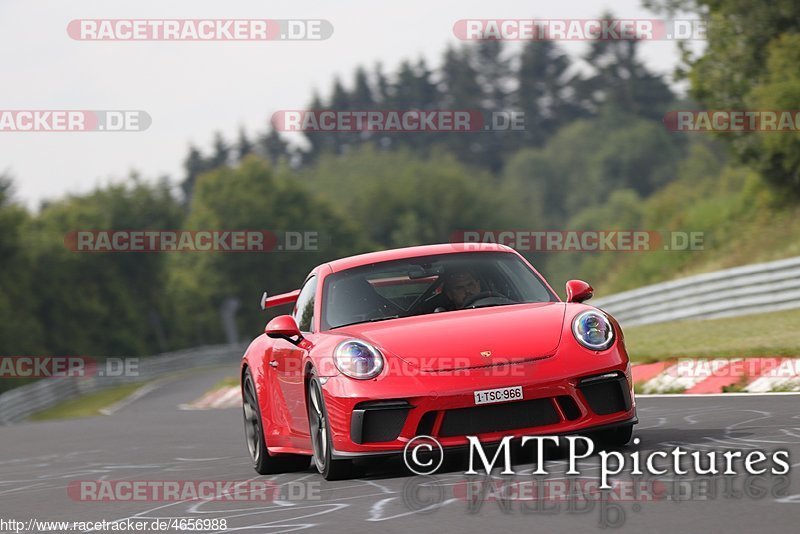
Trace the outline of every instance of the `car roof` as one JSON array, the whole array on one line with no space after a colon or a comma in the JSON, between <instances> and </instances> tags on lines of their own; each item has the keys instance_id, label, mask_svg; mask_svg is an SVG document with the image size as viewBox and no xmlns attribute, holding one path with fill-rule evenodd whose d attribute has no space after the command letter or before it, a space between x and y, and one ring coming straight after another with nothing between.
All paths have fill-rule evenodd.
<instances>
[{"instance_id":1,"label":"car roof","mask_svg":"<svg viewBox=\"0 0 800 534\"><path fill-rule=\"evenodd\" d=\"M374 263L415 257L467 252L501 252L514 253L513 249L505 245L493 243L448 243L441 244L418 246L372 252L343 258L327 263L333 273Z\"/></svg>"}]
</instances>

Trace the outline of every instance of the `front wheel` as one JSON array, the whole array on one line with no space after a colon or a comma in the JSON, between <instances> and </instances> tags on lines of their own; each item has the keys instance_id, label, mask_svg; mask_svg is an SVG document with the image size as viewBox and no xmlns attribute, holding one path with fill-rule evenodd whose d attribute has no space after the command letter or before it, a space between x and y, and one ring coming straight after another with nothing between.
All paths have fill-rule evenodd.
<instances>
[{"instance_id":1,"label":"front wheel","mask_svg":"<svg viewBox=\"0 0 800 534\"><path fill-rule=\"evenodd\" d=\"M254 468L258 473L263 475L303 470L309 468L309 457L301 455L285 455L271 456L268 452L263 430L262 420L253 379L250 369L246 369L242 386L245 435L248 448Z\"/></svg>"},{"instance_id":2,"label":"front wheel","mask_svg":"<svg viewBox=\"0 0 800 534\"><path fill-rule=\"evenodd\" d=\"M321 385L317 377L312 375L307 392L307 401L310 435L312 443L314 464L326 480L339 480L352 476L352 460L333 460L332 455L332 442L327 410L324 401Z\"/></svg>"}]
</instances>

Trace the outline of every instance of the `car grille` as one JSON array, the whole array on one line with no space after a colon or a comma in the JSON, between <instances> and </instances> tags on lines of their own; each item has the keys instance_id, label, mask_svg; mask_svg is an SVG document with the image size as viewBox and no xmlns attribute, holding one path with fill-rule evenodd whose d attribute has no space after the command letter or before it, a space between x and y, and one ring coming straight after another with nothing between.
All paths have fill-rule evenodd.
<instances>
[{"instance_id":1,"label":"car grille","mask_svg":"<svg viewBox=\"0 0 800 534\"><path fill-rule=\"evenodd\" d=\"M606 415L617 412L630 410L632 403L626 377L620 373L613 373L608 376L594 377L582 380L577 387L583 395L590 409L598 415Z\"/></svg>"},{"instance_id":2,"label":"car grille","mask_svg":"<svg viewBox=\"0 0 800 534\"><path fill-rule=\"evenodd\" d=\"M554 407L552 400L548 398L465 408L455 409L445 411L438 435L444 437L462 435L469 435L535 427L558 423L561 419Z\"/></svg>"},{"instance_id":3,"label":"car grille","mask_svg":"<svg viewBox=\"0 0 800 534\"><path fill-rule=\"evenodd\" d=\"M358 404L354 409L351 420L351 437L355 443L370 443L390 441L396 440L406 420L408 412L412 407L407 401L403 400L369 401Z\"/></svg>"},{"instance_id":4,"label":"car grille","mask_svg":"<svg viewBox=\"0 0 800 534\"><path fill-rule=\"evenodd\" d=\"M578 419L581 415L580 409L574 399L568 395L556 396L556 400L564 415L567 420L572 421Z\"/></svg>"}]
</instances>

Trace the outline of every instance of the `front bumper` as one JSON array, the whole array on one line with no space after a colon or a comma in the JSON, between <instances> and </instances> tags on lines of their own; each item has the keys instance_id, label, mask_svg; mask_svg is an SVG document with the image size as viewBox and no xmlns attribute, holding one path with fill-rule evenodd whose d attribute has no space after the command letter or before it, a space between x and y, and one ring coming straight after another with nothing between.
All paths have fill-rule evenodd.
<instances>
[{"instance_id":1,"label":"front bumper","mask_svg":"<svg viewBox=\"0 0 800 534\"><path fill-rule=\"evenodd\" d=\"M579 431L551 433L545 434L549 436L579 435L608 430L625 426L638 424L638 419L635 415L629 419L619 421L598 426L584 428ZM334 450L332 454L334 459L378 458L399 455L405 451L401 450L385 451L348 452ZM460 445L450 445L442 447L448 451L455 451L468 450L469 444L462 444ZM495 446L500 443L501 439L491 440L483 439L482 443L490 446ZM512 443L519 442L522 436L512 433ZM533 435L538 433L530 433Z\"/></svg>"},{"instance_id":2,"label":"front bumper","mask_svg":"<svg viewBox=\"0 0 800 534\"><path fill-rule=\"evenodd\" d=\"M410 439L418 435L432 435L444 448L456 448L467 445L466 435L476 435L484 444L499 441L506 436L578 434L637 422L630 370L626 356L610 349L604 354L583 352L573 359L560 355L497 367L456 371L445 374L434 372L420 372L410 376L389 375L366 381L356 381L342 375L329 378L322 387L328 412L335 457L340 458L394 454L401 452ZM523 400L475 406L473 391L522 385Z\"/></svg>"}]
</instances>

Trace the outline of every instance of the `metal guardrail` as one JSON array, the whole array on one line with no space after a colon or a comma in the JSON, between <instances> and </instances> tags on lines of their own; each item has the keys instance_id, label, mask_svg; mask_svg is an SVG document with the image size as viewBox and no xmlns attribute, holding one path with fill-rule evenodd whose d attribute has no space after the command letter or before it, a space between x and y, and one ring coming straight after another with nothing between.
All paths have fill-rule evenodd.
<instances>
[{"instance_id":1,"label":"metal guardrail","mask_svg":"<svg viewBox=\"0 0 800 534\"><path fill-rule=\"evenodd\" d=\"M0 426L25 420L36 412L49 408L63 401L83 394L95 392L113 386L129 383L144 382L171 372L200 367L221 364L230 364L236 367L246 349L246 345L236 344L201 347L172 352L154 356L139 358L137 376L96 376L45 378L8 391L0 395Z\"/></svg>"},{"instance_id":2,"label":"metal guardrail","mask_svg":"<svg viewBox=\"0 0 800 534\"><path fill-rule=\"evenodd\" d=\"M800 257L751 265L702 274L648 286L598 299L592 304L609 312L625 326L656 323L675 320L723 317L800 308ZM237 364L246 349L246 345L223 345L188 349L139 359L138 376L102 376L51 378L43 379L0 394L0 425L22 421L39 411L46 409L68 399L124 383L143 382L170 372L196 367L227 363Z\"/></svg>"},{"instance_id":3,"label":"metal guardrail","mask_svg":"<svg viewBox=\"0 0 800 534\"><path fill-rule=\"evenodd\" d=\"M739 267L702 274L648 286L598 299L590 303L609 312L624 326L647 324L686 319L706 319L776 311L800 307L800 257Z\"/></svg>"}]
</instances>

